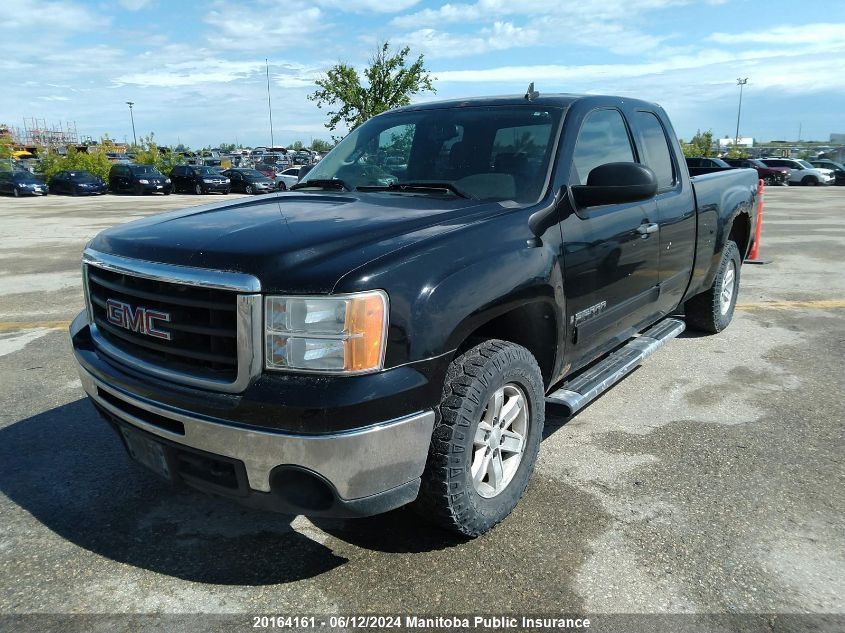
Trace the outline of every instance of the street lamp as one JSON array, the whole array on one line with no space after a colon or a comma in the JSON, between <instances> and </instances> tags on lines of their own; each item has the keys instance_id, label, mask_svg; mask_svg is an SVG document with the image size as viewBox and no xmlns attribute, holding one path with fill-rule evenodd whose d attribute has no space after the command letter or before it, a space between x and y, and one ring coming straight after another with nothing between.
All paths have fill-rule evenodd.
<instances>
[{"instance_id":1,"label":"street lamp","mask_svg":"<svg viewBox=\"0 0 845 633\"><path fill-rule=\"evenodd\" d=\"M737 84L740 88L740 93L738 109L736 129L735 142L734 148L738 145L739 133L740 118L741 110L743 86L747 84L749 78L737 78Z\"/></svg>"},{"instance_id":2,"label":"street lamp","mask_svg":"<svg viewBox=\"0 0 845 633\"><path fill-rule=\"evenodd\" d=\"M133 133L133 142L134 146L137 146L137 140L135 130L134 121L133 108L134 102L128 101L126 103L129 107Z\"/></svg>"}]
</instances>

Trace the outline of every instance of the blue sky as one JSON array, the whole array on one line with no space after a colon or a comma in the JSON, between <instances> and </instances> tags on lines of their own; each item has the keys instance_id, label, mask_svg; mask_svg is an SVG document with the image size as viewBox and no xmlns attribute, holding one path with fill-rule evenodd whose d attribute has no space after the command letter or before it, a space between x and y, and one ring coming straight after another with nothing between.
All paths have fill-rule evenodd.
<instances>
[{"instance_id":1,"label":"blue sky","mask_svg":"<svg viewBox=\"0 0 845 633\"><path fill-rule=\"evenodd\" d=\"M364 66L377 42L386 38L425 54L438 93L419 96L420 100L523 92L531 80L541 92L580 92L630 95L662 103L681 137L688 137L698 129L712 129L716 136L734 135L738 94L736 77L749 77L743 100L741 134L762 140L798 138L826 140L831 132L845 132L845 0L545 0L485 0L445 3L420 0L269 0L206 2L163 0L4 0L0 32L0 62L5 88L0 94L0 122L21 127L24 117L38 117L52 123L75 120L80 134L132 139L126 100L134 101L138 135L153 131L163 145L180 141L195 147L237 141L246 145L269 144L264 59L269 58L276 143L329 137L325 114L306 98L320 73L338 61Z\"/></svg>"}]
</instances>

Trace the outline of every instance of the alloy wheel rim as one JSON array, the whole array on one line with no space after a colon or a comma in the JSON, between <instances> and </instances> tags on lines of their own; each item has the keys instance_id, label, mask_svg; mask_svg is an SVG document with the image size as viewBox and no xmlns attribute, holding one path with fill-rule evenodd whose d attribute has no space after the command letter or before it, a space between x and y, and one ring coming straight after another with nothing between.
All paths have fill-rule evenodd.
<instances>
[{"instance_id":1,"label":"alloy wheel rim","mask_svg":"<svg viewBox=\"0 0 845 633\"><path fill-rule=\"evenodd\" d=\"M508 383L495 391L488 401L483 412L475 433L470 470L474 487L480 496L487 498L495 497L505 490L513 479L522 460L530 426L530 413L525 395L521 387L513 383Z\"/></svg>"},{"instance_id":2,"label":"alloy wheel rim","mask_svg":"<svg viewBox=\"0 0 845 633\"><path fill-rule=\"evenodd\" d=\"M722 315L725 315L730 309L734 293L735 285L735 266L733 261L731 261L723 277L720 295L720 311Z\"/></svg>"}]
</instances>

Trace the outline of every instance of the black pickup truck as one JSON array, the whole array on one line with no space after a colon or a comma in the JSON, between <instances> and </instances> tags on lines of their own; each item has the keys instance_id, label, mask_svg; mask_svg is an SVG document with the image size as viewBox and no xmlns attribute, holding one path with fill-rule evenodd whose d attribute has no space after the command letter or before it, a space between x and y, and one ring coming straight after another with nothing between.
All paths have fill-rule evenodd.
<instances>
[{"instance_id":1,"label":"black pickup truck","mask_svg":"<svg viewBox=\"0 0 845 633\"><path fill-rule=\"evenodd\" d=\"M521 497L535 465L547 404L554 403L571 415L633 369L686 326L717 333L732 320L742 262L752 243L758 174L742 168L690 178L671 124L659 105L620 97L530 94L525 97L483 98L414 105L378 115L354 130L289 192L204 206L150 217L104 231L89 243L82 257L87 306L70 328L83 386L96 408L115 429L131 456L163 477L264 509L318 516L369 516L413 502L427 517L466 535L480 535L508 515Z\"/></svg>"}]
</instances>

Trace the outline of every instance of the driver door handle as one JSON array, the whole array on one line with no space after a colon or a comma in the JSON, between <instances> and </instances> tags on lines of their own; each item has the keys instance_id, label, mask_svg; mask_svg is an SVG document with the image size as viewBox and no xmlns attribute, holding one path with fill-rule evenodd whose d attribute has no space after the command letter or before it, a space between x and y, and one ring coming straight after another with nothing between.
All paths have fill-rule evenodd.
<instances>
[{"instance_id":1,"label":"driver door handle","mask_svg":"<svg viewBox=\"0 0 845 633\"><path fill-rule=\"evenodd\" d=\"M643 223L637 228L637 232L641 234L645 239L649 235L658 232L660 226L656 223Z\"/></svg>"}]
</instances>

